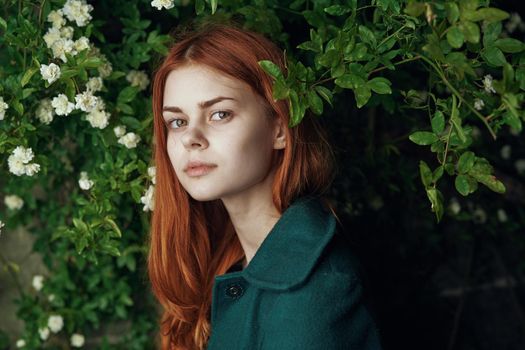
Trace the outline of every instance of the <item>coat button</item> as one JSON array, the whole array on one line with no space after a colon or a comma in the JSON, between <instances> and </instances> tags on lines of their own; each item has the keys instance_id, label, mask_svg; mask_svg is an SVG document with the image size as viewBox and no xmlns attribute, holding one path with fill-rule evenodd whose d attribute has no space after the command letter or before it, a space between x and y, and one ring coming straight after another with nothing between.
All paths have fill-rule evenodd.
<instances>
[{"instance_id":1,"label":"coat button","mask_svg":"<svg viewBox=\"0 0 525 350\"><path fill-rule=\"evenodd\" d=\"M226 289L226 295L232 298L238 298L243 295L244 290L242 286L239 284L230 284Z\"/></svg>"}]
</instances>

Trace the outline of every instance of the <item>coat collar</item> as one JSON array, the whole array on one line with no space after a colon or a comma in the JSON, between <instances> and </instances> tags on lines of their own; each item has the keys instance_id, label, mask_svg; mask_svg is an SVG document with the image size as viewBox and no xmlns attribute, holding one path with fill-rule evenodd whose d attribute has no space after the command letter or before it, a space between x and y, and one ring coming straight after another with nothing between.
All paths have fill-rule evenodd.
<instances>
[{"instance_id":1,"label":"coat collar","mask_svg":"<svg viewBox=\"0 0 525 350\"><path fill-rule=\"evenodd\" d=\"M335 219L332 213L323 207L322 203L318 197L310 196L305 196L297 199L286 209L269 233L246 268L240 272L245 279L252 284L263 289L288 290L301 283L306 279L321 255L325 247L331 239L335 232Z\"/></svg>"}]
</instances>

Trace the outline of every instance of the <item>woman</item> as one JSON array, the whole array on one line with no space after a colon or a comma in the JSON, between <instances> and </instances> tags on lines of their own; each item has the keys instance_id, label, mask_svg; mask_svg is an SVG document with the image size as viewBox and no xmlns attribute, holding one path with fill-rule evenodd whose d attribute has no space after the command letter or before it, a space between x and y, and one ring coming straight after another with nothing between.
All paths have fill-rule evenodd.
<instances>
[{"instance_id":1,"label":"woman","mask_svg":"<svg viewBox=\"0 0 525 350\"><path fill-rule=\"evenodd\" d=\"M154 128L154 157L157 171L155 209L152 219L148 267L153 292L165 309L160 324L163 349L380 349L376 327L361 301L361 286L354 263L335 228L335 217L322 198L333 177L332 152L316 122L308 116L297 127L289 128L289 110L287 100L274 101L272 97L272 78L259 67L258 60L272 60L286 74L283 53L277 46L261 35L229 25L208 24L178 40L155 73L153 90Z\"/></svg>"}]
</instances>

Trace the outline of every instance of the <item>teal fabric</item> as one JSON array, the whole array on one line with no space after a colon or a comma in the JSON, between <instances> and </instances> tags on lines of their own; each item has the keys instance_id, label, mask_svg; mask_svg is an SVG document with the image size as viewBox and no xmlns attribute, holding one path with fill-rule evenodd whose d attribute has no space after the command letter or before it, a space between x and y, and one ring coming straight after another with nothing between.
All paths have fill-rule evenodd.
<instances>
[{"instance_id":1,"label":"teal fabric","mask_svg":"<svg viewBox=\"0 0 525 350\"><path fill-rule=\"evenodd\" d=\"M325 209L317 197L306 196L298 199L289 206L267 236L246 268L236 272L234 267L226 274L215 276L212 294L211 319L211 333L207 350L263 349L268 350L344 350L381 349L379 335L376 325L362 301L362 288L357 260L350 252L345 240L337 230L333 214Z\"/></svg>"}]
</instances>

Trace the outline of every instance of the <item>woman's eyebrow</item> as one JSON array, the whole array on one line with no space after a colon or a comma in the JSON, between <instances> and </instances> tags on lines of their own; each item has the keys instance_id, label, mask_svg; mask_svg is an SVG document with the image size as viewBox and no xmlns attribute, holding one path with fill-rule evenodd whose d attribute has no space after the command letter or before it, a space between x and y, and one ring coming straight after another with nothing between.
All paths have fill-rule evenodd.
<instances>
[{"instance_id":1,"label":"woman's eyebrow","mask_svg":"<svg viewBox=\"0 0 525 350\"><path fill-rule=\"evenodd\" d=\"M236 101L234 98L228 97L219 96L210 100L198 103L200 109L204 109L209 107L223 100L231 100ZM178 113L176 112L183 113L182 109L176 106L164 106L162 111L168 111Z\"/></svg>"}]
</instances>

